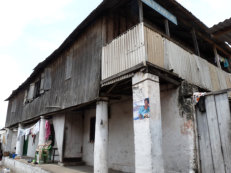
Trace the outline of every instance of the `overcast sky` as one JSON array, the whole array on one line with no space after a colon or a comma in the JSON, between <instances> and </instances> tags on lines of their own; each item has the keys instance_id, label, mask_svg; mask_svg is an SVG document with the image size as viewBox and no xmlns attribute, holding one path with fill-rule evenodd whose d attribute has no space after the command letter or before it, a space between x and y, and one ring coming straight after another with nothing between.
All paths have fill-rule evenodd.
<instances>
[{"instance_id":1,"label":"overcast sky","mask_svg":"<svg viewBox=\"0 0 231 173\"><path fill-rule=\"evenodd\" d=\"M0 77L1 81L0 90L0 128L4 127L7 107L8 103L3 101L12 93L10 92L15 89L30 75L33 69L38 63L42 61L54 51L76 27L91 11L99 5L102 0L41 0L37 1L33 0L0 0ZM230 9L231 5L231 0L178 0L178 1L209 27L219 22L231 17L231 13Z\"/></svg>"}]
</instances>

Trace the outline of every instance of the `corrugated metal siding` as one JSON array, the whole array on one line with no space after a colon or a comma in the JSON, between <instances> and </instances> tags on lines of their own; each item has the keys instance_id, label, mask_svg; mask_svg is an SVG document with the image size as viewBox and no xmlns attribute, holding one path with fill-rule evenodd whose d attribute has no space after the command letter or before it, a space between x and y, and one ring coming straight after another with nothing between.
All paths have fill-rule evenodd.
<instances>
[{"instance_id":1,"label":"corrugated metal siding","mask_svg":"<svg viewBox=\"0 0 231 173\"><path fill-rule=\"evenodd\" d=\"M175 73L176 73L181 77L189 82L201 87L206 88L209 90L214 91L230 88L231 86L231 75L224 71L211 64L204 59L188 52L174 43L166 39L164 39L165 51L164 56L165 54L164 61L165 59L164 66L165 68L169 70L173 69Z\"/></svg>"},{"instance_id":2,"label":"corrugated metal siding","mask_svg":"<svg viewBox=\"0 0 231 173\"><path fill-rule=\"evenodd\" d=\"M226 80L227 88L231 88L231 75L227 73L226 74L225 78L226 76Z\"/></svg>"},{"instance_id":3,"label":"corrugated metal siding","mask_svg":"<svg viewBox=\"0 0 231 173\"><path fill-rule=\"evenodd\" d=\"M182 78L194 84L210 90L214 89L212 87L211 77L209 69L209 63L205 60L195 55L188 52L174 43L166 39L164 39L165 51L164 61L165 60L164 64L165 68L169 70L173 69L175 73L176 73Z\"/></svg>"},{"instance_id":4,"label":"corrugated metal siding","mask_svg":"<svg viewBox=\"0 0 231 173\"><path fill-rule=\"evenodd\" d=\"M145 40L147 56L148 59L147 60L152 63L161 67L164 67L164 42L162 36L159 34L146 27L144 28L145 36Z\"/></svg>"},{"instance_id":5,"label":"corrugated metal siding","mask_svg":"<svg viewBox=\"0 0 231 173\"><path fill-rule=\"evenodd\" d=\"M173 69L175 73L176 73L181 77L190 81L192 81L192 77L190 61L190 57L192 57L192 55L172 42L166 39L164 39L165 49L165 68L169 70Z\"/></svg>"},{"instance_id":6,"label":"corrugated metal siding","mask_svg":"<svg viewBox=\"0 0 231 173\"><path fill-rule=\"evenodd\" d=\"M212 89L214 91L219 90L221 88L220 85L218 76L217 69L214 65L210 64L209 63L210 77L211 75Z\"/></svg>"},{"instance_id":7,"label":"corrugated metal siding","mask_svg":"<svg viewBox=\"0 0 231 173\"><path fill-rule=\"evenodd\" d=\"M118 73L130 68L136 65L145 60L145 53L144 34L144 30L143 23L141 23L114 40L109 44L104 47L103 46L102 59L102 80L103 80Z\"/></svg>"},{"instance_id":8,"label":"corrugated metal siding","mask_svg":"<svg viewBox=\"0 0 231 173\"><path fill-rule=\"evenodd\" d=\"M219 89L227 89L226 78L225 79L226 75L226 74L227 73L222 70L218 68L217 67L217 71L220 85L221 88Z\"/></svg>"}]
</instances>

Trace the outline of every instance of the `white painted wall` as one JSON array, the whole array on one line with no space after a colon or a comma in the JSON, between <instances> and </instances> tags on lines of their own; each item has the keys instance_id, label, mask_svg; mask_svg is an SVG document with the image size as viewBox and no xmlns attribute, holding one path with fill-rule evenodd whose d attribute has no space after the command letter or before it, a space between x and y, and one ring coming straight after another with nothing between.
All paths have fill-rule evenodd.
<instances>
[{"instance_id":1,"label":"white painted wall","mask_svg":"<svg viewBox=\"0 0 231 173\"><path fill-rule=\"evenodd\" d=\"M110 104L109 123L109 133L108 158L109 168L126 172L134 172L134 142L133 124L132 105L132 98L128 98L121 101L114 102ZM94 159L94 144L89 142L90 124L90 118L95 116L95 109L89 109L84 112L84 125L83 148L83 161L85 161L87 165L93 166Z\"/></svg>"},{"instance_id":2,"label":"white painted wall","mask_svg":"<svg viewBox=\"0 0 231 173\"><path fill-rule=\"evenodd\" d=\"M163 139L163 152L165 172L169 173L182 172L189 172L190 168L190 162L192 158L193 146L192 138L193 134L190 128L193 122L187 121L186 117L180 116L178 105L178 90L176 89L167 91L161 92L161 107L162 117Z\"/></svg>"},{"instance_id":3,"label":"white painted wall","mask_svg":"<svg viewBox=\"0 0 231 173\"><path fill-rule=\"evenodd\" d=\"M84 162L88 165L93 166L94 160L94 143L90 143L89 139L90 131L90 121L91 117L95 117L96 113L96 110L94 109L89 109L85 111L84 112L84 122L83 139L83 153L82 158Z\"/></svg>"},{"instance_id":4,"label":"white painted wall","mask_svg":"<svg viewBox=\"0 0 231 173\"><path fill-rule=\"evenodd\" d=\"M83 122L82 113L78 112L74 112L72 113L68 113L66 114L65 123L65 136L64 158L73 158L82 157L82 153L81 149L83 144L82 139L83 141Z\"/></svg>"},{"instance_id":5,"label":"white painted wall","mask_svg":"<svg viewBox=\"0 0 231 173\"><path fill-rule=\"evenodd\" d=\"M12 134L11 148L10 152L11 150L11 152L15 152L16 145L17 139L17 131L13 131Z\"/></svg>"},{"instance_id":6,"label":"white painted wall","mask_svg":"<svg viewBox=\"0 0 231 173\"><path fill-rule=\"evenodd\" d=\"M108 159L109 163L109 168L111 168L115 170L119 170L125 172L135 172L134 141L133 119L133 111L132 98L128 98L125 100L121 100L111 104L110 107L109 131L109 155Z\"/></svg>"},{"instance_id":7,"label":"white painted wall","mask_svg":"<svg viewBox=\"0 0 231 173\"><path fill-rule=\"evenodd\" d=\"M39 139L39 133L36 135L35 142L34 144L33 141L32 135L28 135L28 145L27 156L30 157L35 157L35 152L38 145Z\"/></svg>"}]
</instances>

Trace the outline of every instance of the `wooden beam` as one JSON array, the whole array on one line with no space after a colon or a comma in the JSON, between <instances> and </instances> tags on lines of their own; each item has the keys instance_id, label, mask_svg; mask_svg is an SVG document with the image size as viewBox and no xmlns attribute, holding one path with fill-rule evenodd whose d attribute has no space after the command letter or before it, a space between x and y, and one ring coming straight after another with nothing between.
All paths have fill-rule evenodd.
<instances>
[{"instance_id":1,"label":"wooden beam","mask_svg":"<svg viewBox=\"0 0 231 173\"><path fill-rule=\"evenodd\" d=\"M192 35L194 46L195 51L196 55L200 56L200 53L198 43L196 34L195 29L193 26L191 33L192 33Z\"/></svg>"},{"instance_id":2,"label":"wooden beam","mask_svg":"<svg viewBox=\"0 0 231 173\"><path fill-rule=\"evenodd\" d=\"M108 94L119 84L117 83L115 83L111 86L113 87L109 87L111 88L105 93Z\"/></svg>"},{"instance_id":3,"label":"wooden beam","mask_svg":"<svg viewBox=\"0 0 231 173\"><path fill-rule=\"evenodd\" d=\"M213 49L216 61L218 68L222 69L221 68L220 61L219 59L219 55L218 55L216 46L214 46Z\"/></svg>"},{"instance_id":4,"label":"wooden beam","mask_svg":"<svg viewBox=\"0 0 231 173\"><path fill-rule=\"evenodd\" d=\"M206 41L213 45L216 45L216 48L222 52L227 56L230 57L231 53L229 52L228 52L221 47L215 42L217 41L215 41L211 38L206 37L205 35L200 32L195 30L195 33L200 37ZM194 27L190 24L192 23L187 22L181 18L179 18L180 22L185 25L189 27Z\"/></svg>"},{"instance_id":5,"label":"wooden beam","mask_svg":"<svg viewBox=\"0 0 231 173\"><path fill-rule=\"evenodd\" d=\"M142 0L138 0L139 14L139 22L143 22L143 18L144 20L143 15L143 5L141 1Z\"/></svg>"},{"instance_id":6,"label":"wooden beam","mask_svg":"<svg viewBox=\"0 0 231 173\"><path fill-rule=\"evenodd\" d=\"M164 20L165 24L165 29L166 35L170 37L169 23L167 19Z\"/></svg>"},{"instance_id":7,"label":"wooden beam","mask_svg":"<svg viewBox=\"0 0 231 173\"><path fill-rule=\"evenodd\" d=\"M226 27L213 33L212 33L214 37L218 37L227 33L231 31L231 26L227 26L229 27Z\"/></svg>"}]
</instances>

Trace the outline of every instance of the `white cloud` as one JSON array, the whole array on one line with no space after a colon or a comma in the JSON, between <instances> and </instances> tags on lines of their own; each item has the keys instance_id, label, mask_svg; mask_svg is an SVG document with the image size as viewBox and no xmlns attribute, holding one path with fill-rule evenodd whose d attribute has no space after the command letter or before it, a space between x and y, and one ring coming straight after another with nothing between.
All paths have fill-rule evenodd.
<instances>
[{"instance_id":1,"label":"white cloud","mask_svg":"<svg viewBox=\"0 0 231 173\"><path fill-rule=\"evenodd\" d=\"M14 41L17 40L22 33L25 28L30 22L47 23L51 23L55 21L60 20L65 18L65 13L63 9L67 4L71 2L71 0L64 0L66 1L60 0L42 0L38 1L26 0L10 0L4 1L6 0L0 0L0 19L2 26L1 24L0 31L0 46L6 46L10 44Z\"/></svg>"},{"instance_id":2,"label":"white cloud","mask_svg":"<svg viewBox=\"0 0 231 173\"><path fill-rule=\"evenodd\" d=\"M230 9L231 3L231 1L229 0L192 0L176 0L180 3L191 12L204 23L209 27L213 26L213 25L223 21L226 19L231 17Z\"/></svg>"}]
</instances>

